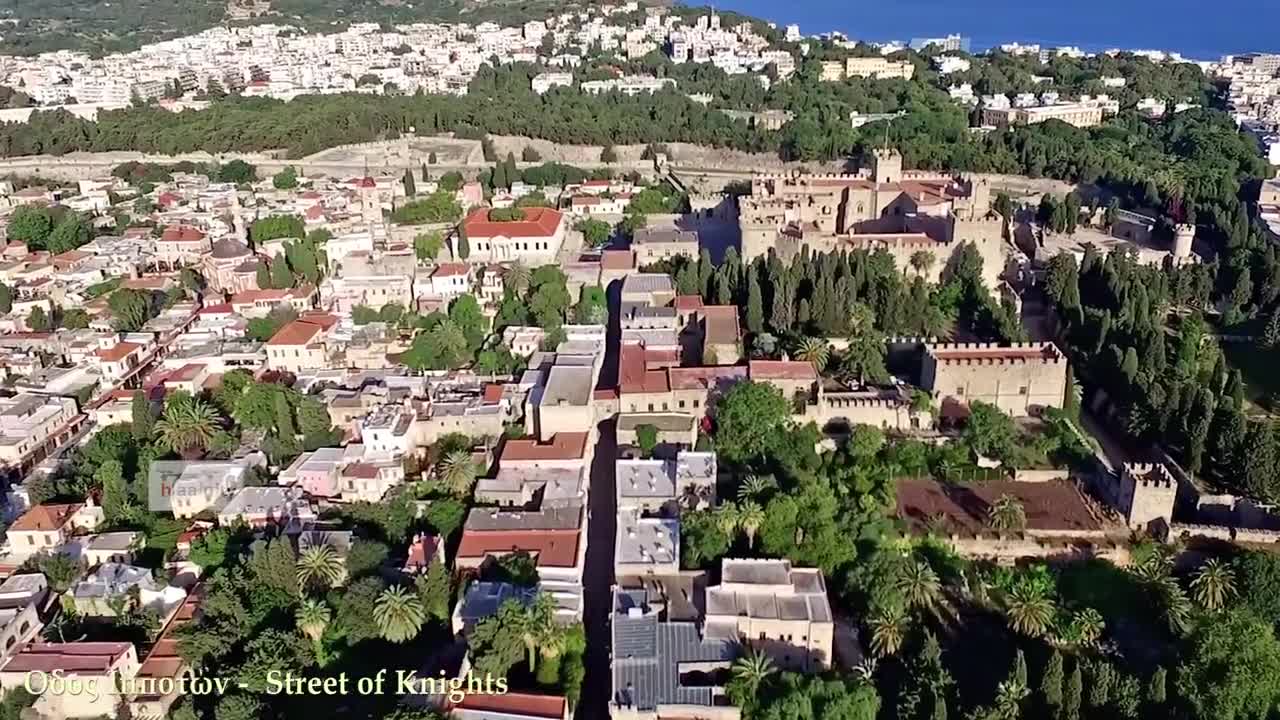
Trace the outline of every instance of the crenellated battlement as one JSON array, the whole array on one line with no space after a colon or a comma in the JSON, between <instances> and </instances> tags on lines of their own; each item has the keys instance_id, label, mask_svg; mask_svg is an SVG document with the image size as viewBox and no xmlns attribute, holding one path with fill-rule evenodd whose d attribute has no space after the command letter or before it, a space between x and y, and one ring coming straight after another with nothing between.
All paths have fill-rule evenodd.
<instances>
[{"instance_id":1,"label":"crenellated battlement","mask_svg":"<svg viewBox=\"0 0 1280 720\"><path fill-rule=\"evenodd\" d=\"M987 342L985 343L942 343L926 345L926 353L937 363L944 366L969 365L1019 365L1033 363L1047 365L1060 365L1066 362L1065 355L1051 342L1039 342L1015 343L1008 345Z\"/></svg>"},{"instance_id":2,"label":"crenellated battlement","mask_svg":"<svg viewBox=\"0 0 1280 720\"><path fill-rule=\"evenodd\" d=\"M1137 487L1170 490L1176 488L1177 483L1169 469L1162 463L1126 463L1123 467L1124 473L1132 479Z\"/></svg>"}]
</instances>

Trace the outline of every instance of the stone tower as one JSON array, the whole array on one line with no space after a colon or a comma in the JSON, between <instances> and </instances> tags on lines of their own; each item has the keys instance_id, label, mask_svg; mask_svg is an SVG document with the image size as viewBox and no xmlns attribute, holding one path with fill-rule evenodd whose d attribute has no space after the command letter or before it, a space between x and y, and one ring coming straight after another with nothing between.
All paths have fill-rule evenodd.
<instances>
[{"instance_id":1,"label":"stone tower","mask_svg":"<svg viewBox=\"0 0 1280 720\"><path fill-rule=\"evenodd\" d=\"M895 150L889 149L874 150L874 180L876 184L896 183L901 181L903 160L901 155Z\"/></svg>"},{"instance_id":2,"label":"stone tower","mask_svg":"<svg viewBox=\"0 0 1280 720\"><path fill-rule=\"evenodd\" d=\"M1176 260L1185 260L1191 258L1193 242L1196 231L1196 226L1191 224L1180 224L1175 227L1175 234L1173 248L1173 255Z\"/></svg>"},{"instance_id":3,"label":"stone tower","mask_svg":"<svg viewBox=\"0 0 1280 720\"><path fill-rule=\"evenodd\" d=\"M1177 482L1167 467L1160 463L1126 463L1122 468L1116 500L1117 507L1125 516L1130 527L1136 529L1157 529L1162 525L1166 527L1170 523L1177 492Z\"/></svg>"}]
</instances>

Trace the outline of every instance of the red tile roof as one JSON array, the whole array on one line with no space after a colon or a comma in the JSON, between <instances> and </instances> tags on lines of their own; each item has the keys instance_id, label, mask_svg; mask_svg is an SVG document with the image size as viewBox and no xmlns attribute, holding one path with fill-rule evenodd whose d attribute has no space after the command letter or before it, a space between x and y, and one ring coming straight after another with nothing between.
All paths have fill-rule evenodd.
<instances>
[{"instance_id":1,"label":"red tile roof","mask_svg":"<svg viewBox=\"0 0 1280 720\"><path fill-rule=\"evenodd\" d=\"M710 367L671 368L667 370L670 384L673 390L687 390L712 388L721 384L739 381L747 379L747 368L740 366L708 366Z\"/></svg>"},{"instance_id":2,"label":"red tile roof","mask_svg":"<svg viewBox=\"0 0 1280 720\"><path fill-rule=\"evenodd\" d=\"M120 286L127 289L144 290L164 290L172 283L172 279L167 277L155 276L145 276L143 277L126 279Z\"/></svg>"},{"instance_id":3,"label":"red tile roof","mask_svg":"<svg viewBox=\"0 0 1280 720\"><path fill-rule=\"evenodd\" d=\"M299 319L287 324L271 337L267 344L275 346L290 346L307 345L326 329L319 324Z\"/></svg>"},{"instance_id":4,"label":"red tile roof","mask_svg":"<svg viewBox=\"0 0 1280 720\"><path fill-rule=\"evenodd\" d=\"M209 305L202 308L197 312L203 315L227 315L234 314L234 311L230 303L218 303L220 304Z\"/></svg>"},{"instance_id":5,"label":"red tile roof","mask_svg":"<svg viewBox=\"0 0 1280 720\"><path fill-rule=\"evenodd\" d=\"M65 526L72 516L82 508L83 504L49 504L37 505L29 509L9 527L9 532L50 531L59 529Z\"/></svg>"},{"instance_id":6,"label":"red tile roof","mask_svg":"<svg viewBox=\"0 0 1280 720\"><path fill-rule=\"evenodd\" d=\"M204 233L194 227L186 226L169 226L162 233L161 240L165 242L200 242L206 237Z\"/></svg>"},{"instance_id":7,"label":"red tile roof","mask_svg":"<svg viewBox=\"0 0 1280 720\"><path fill-rule=\"evenodd\" d=\"M805 380L814 381L818 380L816 370L811 362L791 361L752 360L748 362L749 376L753 379Z\"/></svg>"},{"instance_id":8,"label":"red tile roof","mask_svg":"<svg viewBox=\"0 0 1280 720\"><path fill-rule=\"evenodd\" d=\"M487 402L498 402L502 399L504 392L504 385L499 383L489 383L484 385L483 390L483 399Z\"/></svg>"},{"instance_id":9,"label":"red tile roof","mask_svg":"<svg viewBox=\"0 0 1280 720\"><path fill-rule=\"evenodd\" d=\"M536 556L536 565L548 567L572 567L576 565L578 552L579 530L575 529L555 530L503 531L464 530L457 554L458 558L480 559L490 556L500 556L523 551Z\"/></svg>"},{"instance_id":10,"label":"red tile roof","mask_svg":"<svg viewBox=\"0 0 1280 720\"><path fill-rule=\"evenodd\" d=\"M604 250L601 254L601 268L605 270L629 270L636 266L633 251L629 250Z\"/></svg>"},{"instance_id":11,"label":"red tile roof","mask_svg":"<svg viewBox=\"0 0 1280 720\"><path fill-rule=\"evenodd\" d=\"M697 295L677 295L674 301L674 307L678 310L691 310L702 309L704 305L701 297Z\"/></svg>"},{"instance_id":12,"label":"red tile roof","mask_svg":"<svg viewBox=\"0 0 1280 720\"><path fill-rule=\"evenodd\" d=\"M378 467L365 463L356 462L348 465L343 469L343 476L365 479L375 479L378 475Z\"/></svg>"},{"instance_id":13,"label":"red tile roof","mask_svg":"<svg viewBox=\"0 0 1280 720\"><path fill-rule=\"evenodd\" d=\"M118 362L124 359L132 353L142 348L142 345L129 342L121 342L110 349L96 351L95 355L105 362Z\"/></svg>"},{"instance_id":14,"label":"red tile roof","mask_svg":"<svg viewBox=\"0 0 1280 720\"><path fill-rule=\"evenodd\" d=\"M525 216L523 220L501 222L489 220L489 208L483 208L473 211L463 222L463 228L469 239L486 238L501 236L512 238L544 238L554 236L563 222L562 214L549 208L531 207L522 209Z\"/></svg>"},{"instance_id":15,"label":"red tile roof","mask_svg":"<svg viewBox=\"0 0 1280 720\"><path fill-rule=\"evenodd\" d=\"M566 433L562 432L554 435L550 443L540 443L535 440L508 440L503 447L500 462L566 460L579 459L585 457L588 438L588 434L584 432Z\"/></svg>"},{"instance_id":16,"label":"red tile roof","mask_svg":"<svg viewBox=\"0 0 1280 720\"><path fill-rule=\"evenodd\" d=\"M407 558L404 566L404 570L426 570L438 551L440 546L440 540L436 535L425 534L420 536L416 536L410 544Z\"/></svg>"},{"instance_id":17,"label":"red tile roof","mask_svg":"<svg viewBox=\"0 0 1280 720\"><path fill-rule=\"evenodd\" d=\"M647 354L644 348L638 345L624 345L620 352L619 389L621 394L636 393L656 393L670 391L666 370L648 370Z\"/></svg>"},{"instance_id":18,"label":"red tile roof","mask_svg":"<svg viewBox=\"0 0 1280 720\"><path fill-rule=\"evenodd\" d=\"M523 693L515 693L495 694L468 694L463 701L452 706L457 710L469 710L513 716L535 717L551 719L564 717L566 706L565 698L560 696L538 695Z\"/></svg>"},{"instance_id":19,"label":"red tile roof","mask_svg":"<svg viewBox=\"0 0 1280 720\"><path fill-rule=\"evenodd\" d=\"M437 266L432 274L432 278L439 277L467 276L470 272L470 266L466 263L442 263Z\"/></svg>"},{"instance_id":20,"label":"red tile roof","mask_svg":"<svg viewBox=\"0 0 1280 720\"><path fill-rule=\"evenodd\" d=\"M69 674L106 674L119 659L133 649L133 644L125 642L77 642L53 644L38 642L24 648L0 669L3 673L14 673L61 670Z\"/></svg>"}]
</instances>

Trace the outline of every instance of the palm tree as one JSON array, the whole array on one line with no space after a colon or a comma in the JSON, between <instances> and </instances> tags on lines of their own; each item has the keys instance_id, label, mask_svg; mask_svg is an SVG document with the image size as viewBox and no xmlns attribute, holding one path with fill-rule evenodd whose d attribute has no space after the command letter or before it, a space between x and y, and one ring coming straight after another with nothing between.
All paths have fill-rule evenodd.
<instances>
[{"instance_id":1,"label":"palm tree","mask_svg":"<svg viewBox=\"0 0 1280 720\"><path fill-rule=\"evenodd\" d=\"M314 599L305 599L299 607L295 615L296 624L299 630L314 642L319 642L331 619L331 610L323 601Z\"/></svg>"},{"instance_id":2,"label":"palm tree","mask_svg":"<svg viewBox=\"0 0 1280 720\"><path fill-rule=\"evenodd\" d=\"M1191 582L1191 588L1196 602L1207 609L1213 611L1221 609L1229 598L1235 594L1234 575L1230 567L1224 564L1219 559L1210 559L1199 568Z\"/></svg>"},{"instance_id":3,"label":"palm tree","mask_svg":"<svg viewBox=\"0 0 1280 720\"><path fill-rule=\"evenodd\" d=\"M906 614L900 608L894 607L880 609L870 618L869 625L871 632L870 648L875 655L881 657L894 654L901 648L905 637L908 621Z\"/></svg>"},{"instance_id":4,"label":"palm tree","mask_svg":"<svg viewBox=\"0 0 1280 720\"><path fill-rule=\"evenodd\" d=\"M757 531L765 518L763 509L758 503L748 500L739 507L737 520L738 526L743 532L747 536L749 547L754 547L754 539Z\"/></svg>"},{"instance_id":5,"label":"palm tree","mask_svg":"<svg viewBox=\"0 0 1280 720\"><path fill-rule=\"evenodd\" d=\"M731 671L734 678L743 682L749 690L749 695L754 697L765 680L776 672L776 668L770 658L763 653L753 649L740 657L733 663Z\"/></svg>"},{"instance_id":6,"label":"palm tree","mask_svg":"<svg viewBox=\"0 0 1280 720\"><path fill-rule=\"evenodd\" d=\"M727 535L731 537L736 533L740 526L738 509L735 503L728 501L715 510L715 515L719 529Z\"/></svg>"},{"instance_id":7,"label":"palm tree","mask_svg":"<svg viewBox=\"0 0 1280 720\"><path fill-rule=\"evenodd\" d=\"M163 416L154 424L157 438L161 445L180 455L197 457L209 447L220 424L220 418L212 406L187 395L183 395L170 402L166 407Z\"/></svg>"},{"instance_id":8,"label":"palm tree","mask_svg":"<svg viewBox=\"0 0 1280 720\"><path fill-rule=\"evenodd\" d=\"M1039 637L1047 631L1054 618L1055 609L1051 600L1033 586L1024 583L1016 586L1009 592L1005 600L1006 612L1011 628L1017 632L1033 637Z\"/></svg>"},{"instance_id":9,"label":"palm tree","mask_svg":"<svg viewBox=\"0 0 1280 720\"><path fill-rule=\"evenodd\" d=\"M299 554L296 563L296 571L299 587L304 588L316 587L323 588L332 587L340 582L344 574L344 563L332 546L326 544L309 546Z\"/></svg>"},{"instance_id":10,"label":"palm tree","mask_svg":"<svg viewBox=\"0 0 1280 720\"><path fill-rule=\"evenodd\" d=\"M1183 634L1191 625L1192 605L1186 593L1173 577L1169 577L1158 586L1164 607L1167 623L1171 631L1176 634Z\"/></svg>"},{"instance_id":11,"label":"palm tree","mask_svg":"<svg viewBox=\"0 0 1280 720\"><path fill-rule=\"evenodd\" d=\"M392 586L383 590L375 603L373 616L382 637L392 642L401 643L411 640L418 635L426 620L426 611L417 595L399 586Z\"/></svg>"},{"instance_id":12,"label":"palm tree","mask_svg":"<svg viewBox=\"0 0 1280 720\"><path fill-rule=\"evenodd\" d=\"M830 346L827 340L820 338L806 337L799 342L795 350L795 355L798 360L812 363L819 372L826 366L830 358Z\"/></svg>"},{"instance_id":13,"label":"palm tree","mask_svg":"<svg viewBox=\"0 0 1280 720\"><path fill-rule=\"evenodd\" d=\"M759 476L757 475L748 475L738 489L738 498L740 501L757 500L768 491L777 487L776 480L770 475Z\"/></svg>"},{"instance_id":14,"label":"palm tree","mask_svg":"<svg viewBox=\"0 0 1280 720\"><path fill-rule=\"evenodd\" d=\"M524 290L528 287L531 280L531 273L528 267L518 261L512 263L506 267L504 274L504 286L513 288L517 294L522 294Z\"/></svg>"},{"instance_id":15,"label":"palm tree","mask_svg":"<svg viewBox=\"0 0 1280 720\"><path fill-rule=\"evenodd\" d=\"M935 254L924 250L920 250L915 252L910 256L909 263L918 274L922 276L932 267L936 260Z\"/></svg>"},{"instance_id":16,"label":"palm tree","mask_svg":"<svg viewBox=\"0 0 1280 720\"><path fill-rule=\"evenodd\" d=\"M1101 638L1105 628L1105 622L1100 612L1090 607L1075 613L1071 621L1071 629L1074 640L1083 646L1088 647L1095 646Z\"/></svg>"},{"instance_id":17,"label":"palm tree","mask_svg":"<svg viewBox=\"0 0 1280 720\"><path fill-rule=\"evenodd\" d=\"M1014 496L1007 494L1003 494L989 507L988 520L992 528L999 530L1022 530L1026 524L1025 511L1021 502Z\"/></svg>"},{"instance_id":18,"label":"palm tree","mask_svg":"<svg viewBox=\"0 0 1280 720\"><path fill-rule=\"evenodd\" d=\"M1015 720L1021 716L1021 703L1029 694L1029 689L1019 682L1013 681L1004 681L999 684L994 704L996 713L995 717L1011 720Z\"/></svg>"},{"instance_id":19,"label":"palm tree","mask_svg":"<svg viewBox=\"0 0 1280 720\"><path fill-rule=\"evenodd\" d=\"M478 470L470 452L466 450L454 450L446 455L439 463L439 471L442 479L455 495L462 497L469 495L476 480Z\"/></svg>"},{"instance_id":20,"label":"palm tree","mask_svg":"<svg viewBox=\"0 0 1280 720\"><path fill-rule=\"evenodd\" d=\"M897 580L897 587L908 607L933 611L942 598L941 582L936 572L926 562L916 561L908 564Z\"/></svg>"}]
</instances>

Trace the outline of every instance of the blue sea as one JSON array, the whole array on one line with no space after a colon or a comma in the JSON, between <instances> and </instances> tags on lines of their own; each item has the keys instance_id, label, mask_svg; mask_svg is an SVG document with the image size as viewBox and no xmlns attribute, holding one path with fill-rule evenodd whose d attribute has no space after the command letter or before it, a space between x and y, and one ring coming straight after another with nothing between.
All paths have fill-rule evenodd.
<instances>
[{"instance_id":1,"label":"blue sea","mask_svg":"<svg viewBox=\"0 0 1280 720\"><path fill-rule=\"evenodd\" d=\"M1218 60L1222 55L1256 51L1280 52L1280 0L1041 0L720 0L714 3L689 1L763 18L783 26L796 22L806 36L839 30L852 38L869 41L908 40L918 37L940 37L955 33L971 38L973 52L1010 42L1037 43L1047 47L1076 46L1091 52L1114 48L1171 50L1195 60Z\"/></svg>"}]
</instances>

